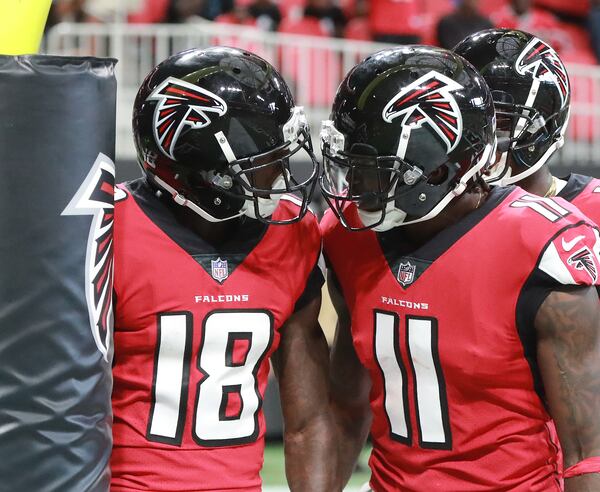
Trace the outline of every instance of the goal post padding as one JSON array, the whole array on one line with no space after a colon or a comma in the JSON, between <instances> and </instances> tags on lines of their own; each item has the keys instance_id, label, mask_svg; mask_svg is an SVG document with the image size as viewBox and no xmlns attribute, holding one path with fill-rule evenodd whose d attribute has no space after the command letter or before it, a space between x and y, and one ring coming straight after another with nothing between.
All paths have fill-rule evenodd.
<instances>
[{"instance_id":1,"label":"goal post padding","mask_svg":"<svg viewBox=\"0 0 600 492\"><path fill-rule=\"evenodd\" d=\"M33 55L29 56L0 56L0 238L0 490L59 492L109 491L111 440L111 413L112 247L116 88L113 59Z\"/></svg>"}]
</instances>

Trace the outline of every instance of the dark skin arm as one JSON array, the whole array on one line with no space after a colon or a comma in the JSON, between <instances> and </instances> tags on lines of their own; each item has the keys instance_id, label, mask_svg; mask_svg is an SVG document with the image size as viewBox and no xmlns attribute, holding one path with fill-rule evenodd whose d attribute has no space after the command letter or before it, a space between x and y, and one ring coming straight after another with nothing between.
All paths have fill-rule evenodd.
<instances>
[{"instance_id":1,"label":"dark skin arm","mask_svg":"<svg viewBox=\"0 0 600 492\"><path fill-rule=\"evenodd\" d=\"M321 299L320 294L303 308L293 314L281 329L281 339L279 347L271 359L278 379L284 422L284 441L286 474L289 486L292 491L330 492L335 489L336 444L333 423L329 410L328 367L328 350L327 343L318 321Z\"/></svg>"},{"instance_id":2,"label":"dark skin arm","mask_svg":"<svg viewBox=\"0 0 600 492\"><path fill-rule=\"evenodd\" d=\"M535 321L535 326L538 337L538 361L551 414L556 424L563 452L565 469L588 457L600 456L600 305L596 289L592 287L577 287L553 292L548 296L538 311ZM591 473L565 480L565 492L590 492L600 490L600 473Z\"/></svg>"},{"instance_id":3,"label":"dark skin arm","mask_svg":"<svg viewBox=\"0 0 600 492\"><path fill-rule=\"evenodd\" d=\"M369 393L371 384L368 372L358 359L352 342L349 313L343 297L337 288L335 278L330 274L328 280L328 286L333 305L338 315L336 333L332 347L330 377L332 400L331 407L338 435L338 475L342 487L346 485L356 465L357 460L367 438L372 418L369 405Z\"/></svg>"}]
</instances>

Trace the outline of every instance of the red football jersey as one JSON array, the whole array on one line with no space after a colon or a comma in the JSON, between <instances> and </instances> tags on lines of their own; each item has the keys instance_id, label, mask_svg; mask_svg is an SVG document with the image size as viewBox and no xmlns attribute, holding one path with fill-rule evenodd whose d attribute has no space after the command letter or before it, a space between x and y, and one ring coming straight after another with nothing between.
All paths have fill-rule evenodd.
<instances>
[{"instance_id":1,"label":"red football jersey","mask_svg":"<svg viewBox=\"0 0 600 492\"><path fill-rule=\"evenodd\" d=\"M560 490L556 448L548 430L550 419L543 402L543 389L536 361L536 337L533 323L537 310L547 294L559 284L598 284L600 240L598 232L572 205L561 199L550 199L529 195L519 188L494 188L483 205L414 251L404 239L402 227L383 233L346 231L330 211L322 220L324 250L352 316L352 337L359 358L370 373L373 451L370 460L373 491L441 491L445 492L498 491L525 492ZM360 225L354 205L350 205L350 218Z\"/></svg>"},{"instance_id":2,"label":"red football jersey","mask_svg":"<svg viewBox=\"0 0 600 492\"><path fill-rule=\"evenodd\" d=\"M596 224L600 226L600 180L590 177L576 174L572 174L566 179L567 183L561 191L557 195L573 204Z\"/></svg>"},{"instance_id":3,"label":"red football jersey","mask_svg":"<svg viewBox=\"0 0 600 492\"><path fill-rule=\"evenodd\" d=\"M269 356L278 346L281 327L311 290L313 296L318 290L315 279L321 240L316 217L309 212L299 223L283 226L267 226L248 218L238 234L216 250L191 231L179 225L164 200L156 197L142 179L119 187L116 193L114 234L115 288L116 300L113 408L114 416L111 490L117 492L146 490L157 491L257 491L261 489L260 471L263 461L265 423L261 408L269 370ZM298 205L282 198L274 215L275 219L283 220L294 217Z\"/></svg>"}]
</instances>

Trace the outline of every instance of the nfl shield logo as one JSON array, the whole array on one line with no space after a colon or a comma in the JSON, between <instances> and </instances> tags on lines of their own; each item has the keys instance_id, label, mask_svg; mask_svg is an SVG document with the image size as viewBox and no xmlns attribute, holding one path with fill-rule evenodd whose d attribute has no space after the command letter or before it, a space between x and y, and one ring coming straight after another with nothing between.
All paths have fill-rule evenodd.
<instances>
[{"instance_id":1,"label":"nfl shield logo","mask_svg":"<svg viewBox=\"0 0 600 492\"><path fill-rule=\"evenodd\" d=\"M220 257L216 260L211 260L211 269L212 277L221 284L228 276L228 267L227 260L222 260Z\"/></svg>"},{"instance_id":2,"label":"nfl shield logo","mask_svg":"<svg viewBox=\"0 0 600 492\"><path fill-rule=\"evenodd\" d=\"M405 287L411 284L414 280L415 272L417 267L409 262L406 263L400 263L399 272L398 270L397 281Z\"/></svg>"}]
</instances>

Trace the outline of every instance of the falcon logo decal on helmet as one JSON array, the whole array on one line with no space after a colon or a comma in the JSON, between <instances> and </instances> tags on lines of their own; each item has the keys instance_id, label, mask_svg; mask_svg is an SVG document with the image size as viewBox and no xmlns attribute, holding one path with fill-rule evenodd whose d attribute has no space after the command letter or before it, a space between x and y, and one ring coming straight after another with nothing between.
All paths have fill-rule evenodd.
<instances>
[{"instance_id":1,"label":"falcon logo decal on helmet","mask_svg":"<svg viewBox=\"0 0 600 492\"><path fill-rule=\"evenodd\" d=\"M568 75L564 66L557 54L549 45L539 39L534 37L529 42L518 57L515 65L515 69L519 74L524 75L530 72L534 80L545 81L549 81L555 84L559 92L561 100L561 107L564 107L568 99L569 89Z\"/></svg>"},{"instance_id":2,"label":"falcon logo decal on helmet","mask_svg":"<svg viewBox=\"0 0 600 492\"><path fill-rule=\"evenodd\" d=\"M223 99L209 91L195 85L173 77L169 77L156 88L146 100L151 101L158 101L154 111L153 126L154 136L161 151L169 158L175 160L173 152L178 139L185 126L198 129L211 125L211 120L206 113L211 112L216 113L219 117L224 115L227 111L227 105Z\"/></svg>"},{"instance_id":3,"label":"falcon logo decal on helmet","mask_svg":"<svg viewBox=\"0 0 600 492\"><path fill-rule=\"evenodd\" d=\"M448 154L456 147L462 135L462 117L457 103L451 92L464 88L459 83L435 71L431 71L404 88L385 105L382 115L384 121L390 123L398 117L403 117L402 126L414 129L419 128L424 124L429 124L433 130L437 133L446 145Z\"/></svg>"},{"instance_id":4,"label":"falcon logo decal on helmet","mask_svg":"<svg viewBox=\"0 0 600 492\"><path fill-rule=\"evenodd\" d=\"M108 355L112 333L113 319L112 294L113 290L113 249L114 193L115 167L111 159L104 154L100 153L90 171L78 190L64 210L61 215L89 215L93 217L88 238L85 267L85 292L93 338L104 359L108 362Z\"/></svg>"}]
</instances>

